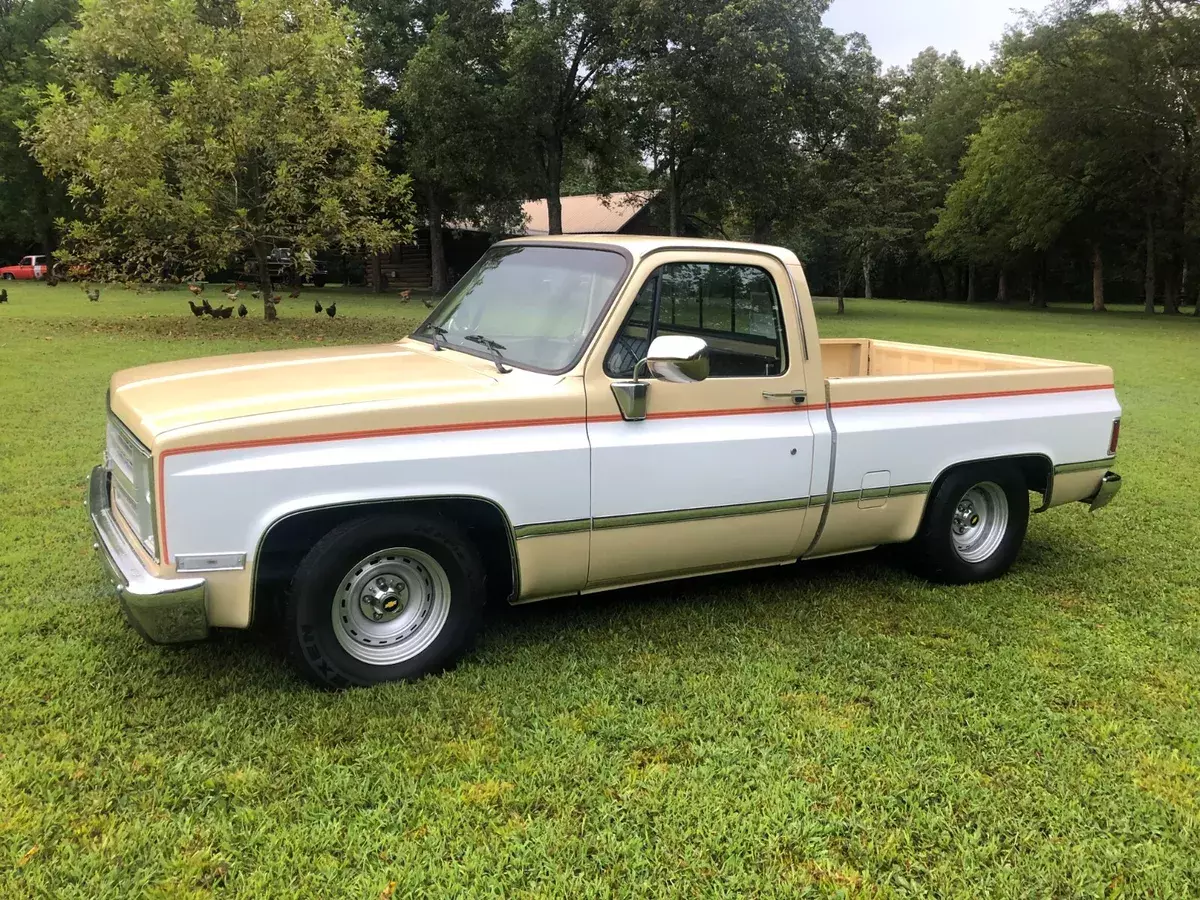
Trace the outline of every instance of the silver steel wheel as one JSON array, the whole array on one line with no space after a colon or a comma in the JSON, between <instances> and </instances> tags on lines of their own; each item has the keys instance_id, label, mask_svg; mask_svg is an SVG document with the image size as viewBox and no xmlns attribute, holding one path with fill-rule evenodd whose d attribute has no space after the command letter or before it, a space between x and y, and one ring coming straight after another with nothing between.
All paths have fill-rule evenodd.
<instances>
[{"instance_id":1,"label":"silver steel wheel","mask_svg":"<svg viewBox=\"0 0 1200 900\"><path fill-rule=\"evenodd\" d=\"M951 528L953 546L958 556L967 563L980 563L991 557L1001 545L1008 528L1009 516L1008 496L998 484L985 482L976 485L966 492L957 504Z\"/></svg>"},{"instance_id":2,"label":"silver steel wheel","mask_svg":"<svg viewBox=\"0 0 1200 900\"><path fill-rule=\"evenodd\" d=\"M372 665L393 665L413 658L428 649L441 632L450 612L451 590L448 576L440 563L427 553L409 548L393 548L370 555L355 565L344 575L332 604L332 621L335 635L342 648L354 658Z\"/></svg>"}]
</instances>

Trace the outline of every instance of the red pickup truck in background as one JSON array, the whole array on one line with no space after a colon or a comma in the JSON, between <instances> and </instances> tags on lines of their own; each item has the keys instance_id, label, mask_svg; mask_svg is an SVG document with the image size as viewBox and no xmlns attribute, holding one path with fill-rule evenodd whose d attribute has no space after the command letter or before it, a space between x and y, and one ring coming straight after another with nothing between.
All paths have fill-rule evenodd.
<instances>
[{"instance_id":1,"label":"red pickup truck in background","mask_svg":"<svg viewBox=\"0 0 1200 900\"><path fill-rule=\"evenodd\" d=\"M46 256L25 256L16 265L0 267L0 279L9 280L41 280L47 273Z\"/></svg>"}]
</instances>

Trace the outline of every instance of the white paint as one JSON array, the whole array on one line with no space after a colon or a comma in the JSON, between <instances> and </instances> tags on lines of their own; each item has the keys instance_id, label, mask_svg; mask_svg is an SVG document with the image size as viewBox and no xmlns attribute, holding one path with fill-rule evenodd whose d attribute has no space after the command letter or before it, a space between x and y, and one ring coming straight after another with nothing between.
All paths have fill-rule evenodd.
<instances>
[{"instance_id":1,"label":"white paint","mask_svg":"<svg viewBox=\"0 0 1200 900\"><path fill-rule=\"evenodd\" d=\"M1056 465L1103 459L1107 454L1113 422L1122 412L1112 388L1092 391L839 408L832 410L837 436L837 450L834 493L859 490L866 472L890 469L892 485L931 483L941 473L955 464L979 459L1036 454L1047 456Z\"/></svg>"},{"instance_id":2,"label":"white paint","mask_svg":"<svg viewBox=\"0 0 1200 900\"><path fill-rule=\"evenodd\" d=\"M503 509L515 525L583 519L589 516L589 452L585 425L577 424L354 439L308 444L218 450L171 455L165 461L165 505L168 546L171 557L234 549L252 556L265 529L289 513L312 508L375 500L435 496L462 496L488 499Z\"/></svg>"}]
</instances>

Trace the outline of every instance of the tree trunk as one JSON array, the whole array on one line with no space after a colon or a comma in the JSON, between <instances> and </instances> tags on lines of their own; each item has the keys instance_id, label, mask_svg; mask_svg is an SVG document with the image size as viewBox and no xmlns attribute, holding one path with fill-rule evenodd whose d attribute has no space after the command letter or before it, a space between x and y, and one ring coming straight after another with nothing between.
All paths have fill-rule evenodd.
<instances>
[{"instance_id":1,"label":"tree trunk","mask_svg":"<svg viewBox=\"0 0 1200 900\"><path fill-rule=\"evenodd\" d=\"M1092 261L1093 277L1093 311L1106 311L1105 298L1104 265L1102 250L1099 243L1095 242L1093 246L1093 257Z\"/></svg>"},{"instance_id":2,"label":"tree trunk","mask_svg":"<svg viewBox=\"0 0 1200 900\"><path fill-rule=\"evenodd\" d=\"M973 261L968 268L968 279L967 302L971 304L976 303L978 299L977 292L977 266Z\"/></svg>"},{"instance_id":3,"label":"tree trunk","mask_svg":"<svg viewBox=\"0 0 1200 900\"><path fill-rule=\"evenodd\" d=\"M668 202L669 208L669 233L673 238L681 235L681 202L678 167L676 158L672 152L669 168Z\"/></svg>"},{"instance_id":4,"label":"tree trunk","mask_svg":"<svg viewBox=\"0 0 1200 900\"><path fill-rule=\"evenodd\" d=\"M384 290L384 278L382 268L382 253L374 253L372 259L372 270L373 292L380 295Z\"/></svg>"},{"instance_id":5,"label":"tree trunk","mask_svg":"<svg viewBox=\"0 0 1200 900\"><path fill-rule=\"evenodd\" d=\"M277 317L277 310L273 299L274 295L269 266L269 258L272 248L265 240L257 240L253 246L258 267L258 284L263 304L264 321L274 321Z\"/></svg>"},{"instance_id":6,"label":"tree trunk","mask_svg":"<svg viewBox=\"0 0 1200 900\"><path fill-rule=\"evenodd\" d=\"M997 303L1002 304L1008 304L1010 299L1008 285L1008 274L1007 269L1001 268L999 276L997 295Z\"/></svg>"},{"instance_id":7,"label":"tree trunk","mask_svg":"<svg viewBox=\"0 0 1200 900\"><path fill-rule=\"evenodd\" d=\"M1144 290L1144 311L1149 314L1155 314L1155 303L1157 288L1155 232L1152 220L1148 214L1147 219L1146 244L1146 256Z\"/></svg>"},{"instance_id":8,"label":"tree trunk","mask_svg":"<svg viewBox=\"0 0 1200 900\"><path fill-rule=\"evenodd\" d=\"M944 268L940 264L936 264L935 269L939 290L939 299L945 302L948 298L948 291Z\"/></svg>"},{"instance_id":9,"label":"tree trunk","mask_svg":"<svg viewBox=\"0 0 1200 900\"><path fill-rule=\"evenodd\" d=\"M431 284L432 292L439 295L445 294L449 288L449 276L446 259L443 230L443 212L440 198L435 188L431 187L427 190L428 221L430 232Z\"/></svg>"},{"instance_id":10,"label":"tree trunk","mask_svg":"<svg viewBox=\"0 0 1200 900\"><path fill-rule=\"evenodd\" d=\"M845 285L846 279L842 269L839 265L838 278L838 305L837 314L842 316L845 312Z\"/></svg>"},{"instance_id":11,"label":"tree trunk","mask_svg":"<svg viewBox=\"0 0 1200 900\"><path fill-rule=\"evenodd\" d=\"M1175 261L1168 262L1164 283L1163 301L1165 315L1179 315L1179 290L1180 270Z\"/></svg>"},{"instance_id":12,"label":"tree trunk","mask_svg":"<svg viewBox=\"0 0 1200 900\"><path fill-rule=\"evenodd\" d=\"M1045 280L1044 275L1035 264L1030 270L1029 293L1029 298L1030 306L1034 308L1047 308L1048 304L1045 292Z\"/></svg>"},{"instance_id":13,"label":"tree trunk","mask_svg":"<svg viewBox=\"0 0 1200 900\"><path fill-rule=\"evenodd\" d=\"M546 172L547 178L548 232L552 235L562 235L563 231L561 189L563 161L563 148L560 140L556 137L552 140L548 149Z\"/></svg>"},{"instance_id":14,"label":"tree trunk","mask_svg":"<svg viewBox=\"0 0 1200 900\"><path fill-rule=\"evenodd\" d=\"M872 272L872 258L869 251L864 253L863 262L864 297L869 300L873 299Z\"/></svg>"}]
</instances>

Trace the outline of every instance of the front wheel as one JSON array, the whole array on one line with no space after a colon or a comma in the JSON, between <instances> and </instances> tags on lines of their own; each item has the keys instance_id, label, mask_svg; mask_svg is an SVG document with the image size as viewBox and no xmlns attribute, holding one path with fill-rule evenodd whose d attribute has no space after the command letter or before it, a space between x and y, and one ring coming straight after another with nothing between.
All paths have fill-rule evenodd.
<instances>
[{"instance_id":1,"label":"front wheel","mask_svg":"<svg viewBox=\"0 0 1200 900\"><path fill-rule=\"evenodd\" d=\"M322 687L339 688L415 679L447 668L466 650L477 629L485 597L484 565L470 539L452 522L436 517L401 514L360 519L339 526L319 541L302 561L294 577L285 620L285 637L290 658L305 677Z\"/></svg>"},{"instance_id":2,"label":"front wheel","mask_svg":"<svg viewBox=\"0 0 1200 900\"><path fill-rule=\"evenodd\" d=\"M967 466L950 473L942 480L930 500L921 528L912 544L912 560L918 573L936 582L948 584L966 584L990 581L1005 575L1015 562L1025 539L1030 512L1029 493L1021 472L1008 463L988 463Z\"/></svg>"}]
</instances>

